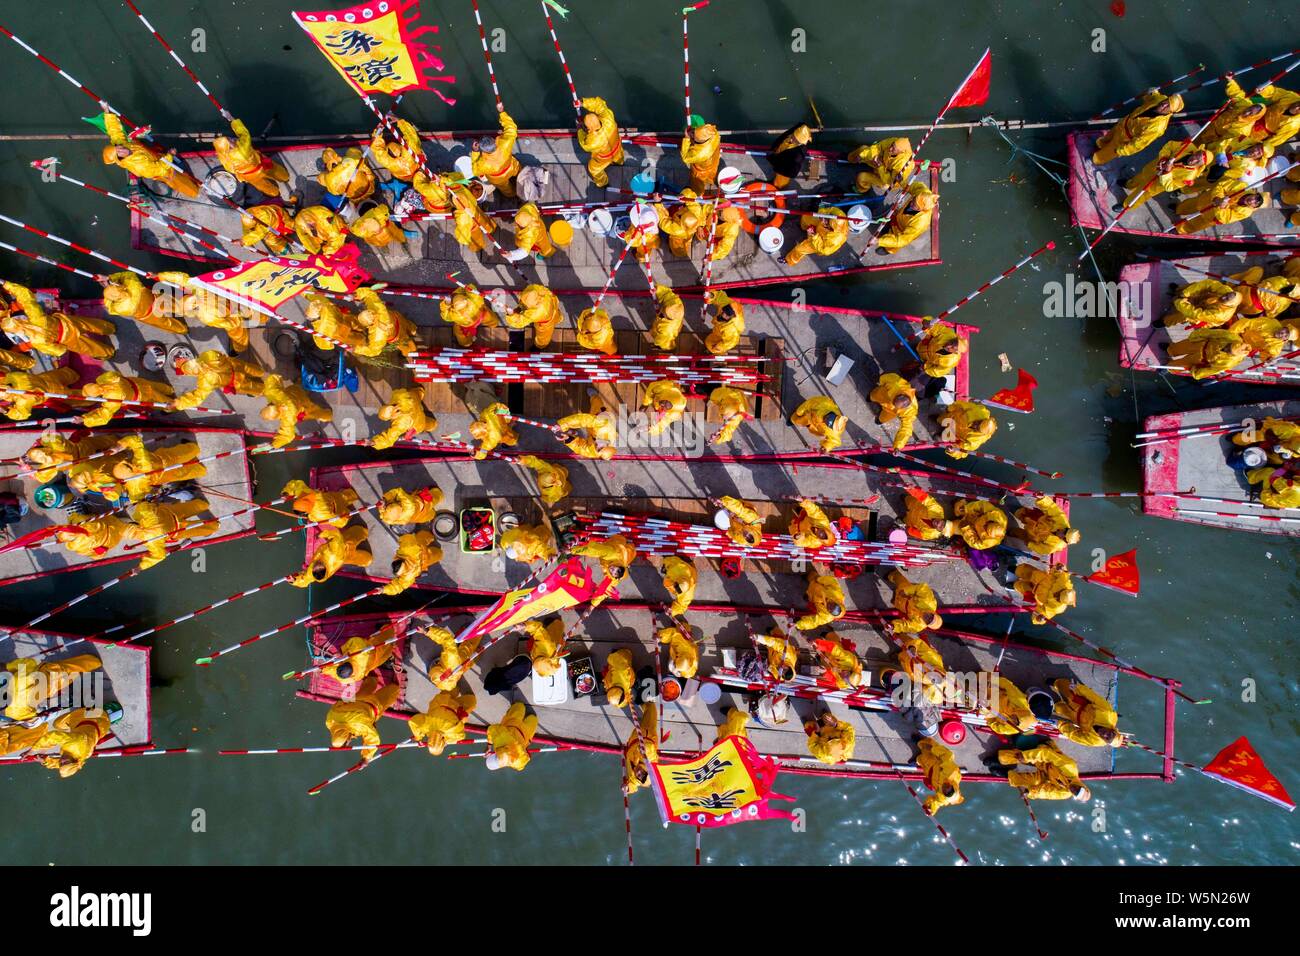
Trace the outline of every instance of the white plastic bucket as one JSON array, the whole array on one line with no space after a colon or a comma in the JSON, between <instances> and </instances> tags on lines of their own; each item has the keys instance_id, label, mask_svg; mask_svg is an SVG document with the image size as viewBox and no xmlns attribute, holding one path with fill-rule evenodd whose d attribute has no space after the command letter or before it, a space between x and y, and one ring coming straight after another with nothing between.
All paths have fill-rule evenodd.
<instances>
[{"instance_id":1,"label":"white plastic bucket","mask_svg":"<svg viewBox=\"0 0 1300 956\"><path fill-rule=\"evenodd\" d=\"M721 169L718 175L718 183L723 192L729 194L733 194L742 188L744 181L744 177L740 170L735 167L729 166Z\"/></svg>"},{"instance_id":2,"label":"white plastic bucket","mask_svg":"<svg viewBox=\"0 0 1300 956\"><path fill-rule=\"evenodd\" d=\"M472 158L467 155L456 159L453 164L455 170L459 173L461 177L466 179L473 178L472 163Z\"/></svg>"},{"instance_id":3,"label":"white plastic bucket","mask_svg":"<svg viewBox=\"0 0 1300 956\"><path fill-rule=\"evenodd\" d=\"M758 236L759 245L762 250L770 255L774 255L780 251L784 245L785 239L780 228L769 226L761 230Z\"/></svg>"},{"instance_id":4,"label":"white plastic bucket","mask_svg":"<svg viewBox=\"0 0 1300 956\"><path fill-rule=\"evenodd\" d=\"M588 227L593 234L599 236L606 236L611 232L614 226L613 215L606 209L595 209L589 215L587 221Z\"/></svg>"},{"instance_id":5,"label":"white plastic bucket","mask_svg":"<svg viewBox=\"0 0 1300 956\"><path fill-rule=\"evenodd\" d=\"M863 232L869 227L872 216L868 207L861 204L851 206L847 212L850 231L855 234Z\"/></svg>"}]
</instances>

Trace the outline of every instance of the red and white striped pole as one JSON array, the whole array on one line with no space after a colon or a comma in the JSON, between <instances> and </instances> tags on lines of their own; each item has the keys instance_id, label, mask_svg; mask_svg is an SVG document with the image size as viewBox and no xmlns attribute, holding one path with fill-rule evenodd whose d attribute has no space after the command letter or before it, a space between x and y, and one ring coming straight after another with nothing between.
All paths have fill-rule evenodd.
<instances>
[{"instance_id":1,"label":"red and white striped pole","mask_svg":"<svg viewBox=\"0 0 1300 956\"><path fill-rule=\"evenodd\" d=\"M99 252L23 222L0 213L0 220L73 249L110 264L118 268L130 271L145 278L153 280L157 278L156 274L148 272Z\"/></svg>"},{"instance_id":2,"label":"red and white striped pole","mask_svg":"<svg viewBox=\"0 0 1300 956\"><path fill-rule=\"evenodd\" d=\"M95 758L129 757L140 756L155 756L200 753L197 748L164 748L141 747L137 746L111 750L96 750L87 756ZM18 758L0 758L0 765L37 763L49 755L38 753L26 755Z\"/></svg>"},{"instance_id":3,"label":"red and white striped pole","mask_svg":"<svg viewBox=\"0 0 1300 956\"><path fill-rule=\"evenodd\" d=\"M1296 48L1257 62L1244 68L1234 71L1231 75L1238 76L1283 60L1300 55L1300 48ZM1223 81L1228 74L1223 74L1194 85L1182 91L1185 94L1195 90L1208 87ZM1294 64L1289 70L1260 86L1269 85L1290 70L1295 68Z\"/></svg>"},{"instance_id":4,"label":"red and white striped pole","mask_svg":"<svg viewBox=\"0 0 1300 956\"><path fill-rule=\"evenodd\" d=\"M487 43L485 31L479 9L478 0L471 0L476 23L480 37L483 53L498 113L504 111L502 99L500 95L492 61Z\"/></svg>"},{"instance_id":5,"label":"red and white striped pole","mask_svg":"<svg viewBox=\"0 0 1300 956\"><path fill-rule=\"evenodd\" d=\"M139 632L121 640L113 642L113 646L126 645L190 620L216 609L290 581L294 575L285 575L260 585L234 594L190 612Z\"/></svg>"},{"instance_id":6,"label":"red and white striped pole","mask_svg":"<svg viewBox=\"0 0 1300 956\"><path fill-rule=\"evenodd\" d=\"M18 247L0 240L0 247L33 260L58 268L70 273L82 276L96 282L102 281L104 276L79 269L37 253Z\"/></svg>"},{"instance_id":7,"label":"red and white striped pole","mask_svg":"<svg viewBox=\"0 0 1300 956\"><path fill-rule=\"evenodd\" d=\"M887 453L892 455L943 473L958 476L986 486L993 487L1011 493L1022 494L1032 492L1027 482L1019 486L1010 486L966 471L941 464L932 462L896 449L892 449Z\"/></svg>"},{"instance_id":8,"label":"red and white striped pole","mask_svg":"<svg viewBox=\"0 0 1300 956\"><path fill-rule=\"evenodd\" d=\"M394 744L385 745L379 744L375 756L369 760L364 759L357 764L338 774L318 784L307 791L308 795L314 796L333 783L351 774L366 768L388 754L414 741L414 737L408 737L407 740Z\"/></svg>"},{"instance_id":9,"label":"red and white striped pole","mask_svg":"<svg viewBox=\"0 0 1300 956\"><path fill-rule=\"evenodd\" d=\"M1147 94L1144 92L1130 97L1108 108L1091 118L1091 121L1099 120L1142 99ZM1159 91L1176 84L1195 75L1205 69L1205 65L1201 64L1192 70L1151 89Z\"/></svg>"},{"instance_id":10,"label":"red and white striped pole","mask_svg":"<svg viewBox=\"0 0 1300 956\"><path fill-rule=\"evenodd\" d=\"M233 121L234 117L215 97L199 79L195 73L182 61L175 51L144 16L131 0L124 0L125 4L147 29L219 112L227 122Z\"/></svg>"},{"instance_id":11,"label":"red and white striped pole","mask_svg":"<svg viewBox=\"0 0 1300 956\"><path fill-rule=\"evenodd\" d=\"M592 309L599 308L614 282L616 274L632 247L630 242L625 242L624 246L614 264L611 268L604 286L599 294L593 302Z\"/></svg>"},{"instance_id":12,"label":"red and white striped pole","mask_svg":"<svg viewBox=\"0 0 1300 956\"><path fill-rule=\"evenodd\" d=\"M991 280L985 283L947 309L933 317L934 322L941 321L983 293L1027 264L1042 253L1055 249L1055 241L1049 241L1032 253L1023 258Z\"/></svg>"},{"instance_id":13,"label":"red and white striped pole","mask_svg":"<svg viewBox=\"0 0 1300 956\"><path fill-rule=\"evenodd\" d=\"M996 461L1013 467L1017 469L1030 472L1051 479L1058 479L1064 477L1064 473L1057 471L1048 471L999 455L974 450L966 452L969 456Z\"/></svg>"},{"instance_id":14,"label":"red and white striped pole","mask_svg":"<svg viewBox=\"0 0 1300 956\"><path fill-rule=\"evenodd\" d=\"M541 0L541 5L556 53L562 66L571 94L572 101L577 115L581 117L581 101L578 95L566 58L559 41L550 12L548 0Z\"/></svg>"}]
</instances>

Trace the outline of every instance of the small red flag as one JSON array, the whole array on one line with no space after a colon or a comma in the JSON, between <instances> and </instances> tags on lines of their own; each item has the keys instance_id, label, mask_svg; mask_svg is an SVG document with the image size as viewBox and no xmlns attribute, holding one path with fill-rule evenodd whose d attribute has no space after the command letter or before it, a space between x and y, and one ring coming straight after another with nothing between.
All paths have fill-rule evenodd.
<instances>
[{"instance_id":1,"label":"small red flag","mask_svg":"<svg viewBox=\"0 0 1300 956\"><path fill-rule=\"evenodd\" d=\"M919 487L909 486L904 489L910 496L919 502L925 502L929 496L929 493Z\"/></svg>"},{"instance_id":2,"label":"small red flag","mask_svg":"<svg viewBox=\"0 0 1300 956\"><path fill-rule=\"evenodd\" d=\"M1140 575L1136 557L1136 548L1124 553L1108 558L1103 569L1087 576L1084 580L1131 595L1137 595L1140 590Z\"/></svg>"},{"instance_id":3,"label":"small red flag","mask_svg":"<svg viewBox=\"0 0 1300 956\"><path fill-rule=\"evenodd\" d=\"M1230 785L1254 794L1289 811L1293 811L1295 806L1284 787L1267 768L1245 736L1239 738L1214 757L1202 772Z\"/></svg>"},{"instance_id":4,"label":"small red flag","mask_svg":"<svg viewBox=\"0 0 1300 956\"><path fill-rule=\"evenodd\" d=\"M991 50L987 48L978 62L951 98L945 110L960 107L978 106L986 103L989 95L991 76Z\"/></svg>"},{"instance_id":5,"label":"small red flag","mask_svg":"<svg viewBox=\"0 0 1300 956\"><path fill-rule=\"evenodd\" d=\"M1034 409L1033 390L1039 385L1035 378L1023 369L1018 369L1018 385L1013 389L1004 389L999 391L989 399L985 400L984 404L999 407L1011 411L1023 413L1032 413Z\"/></svg>"}]
</instances>

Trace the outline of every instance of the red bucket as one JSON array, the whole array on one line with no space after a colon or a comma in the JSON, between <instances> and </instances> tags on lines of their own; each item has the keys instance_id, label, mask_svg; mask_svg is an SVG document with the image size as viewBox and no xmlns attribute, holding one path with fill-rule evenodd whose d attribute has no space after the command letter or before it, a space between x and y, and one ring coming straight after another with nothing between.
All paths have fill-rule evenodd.
<instances>
[{"instance_id":1,"label":"red bucket","mask_svg":"<svg viewBox=\"0 0 1300 956\"><path fill-rule=\"evenodd\" d=\"M967 733L965 725L959 720L946 720L940 724L939 734L944 743L950 746L960 745L966 737Z\"/></svg>"}]
</instances>

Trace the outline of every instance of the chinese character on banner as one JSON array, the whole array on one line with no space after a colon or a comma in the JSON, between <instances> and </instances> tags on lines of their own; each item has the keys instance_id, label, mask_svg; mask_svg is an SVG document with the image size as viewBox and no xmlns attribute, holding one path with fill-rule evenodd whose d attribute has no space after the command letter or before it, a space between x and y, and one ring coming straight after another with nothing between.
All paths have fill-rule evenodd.
<instances>
[{"instance_id":1,"label":"chinese character on banner","mask_svg":"<svg viewBox=\"0 0 1300 956\"><path fill-rule=\"evenodd\" d=\"M589 601L599 591L593 584L590 570L578 558L571 558L554 570L541 582L534 587L515 590L505 594L456 638L460 643L515 627L526 621Z\"/></svg>"},{"instance_id":2,"label":"chinese character on banner","mask_svg":"<svg viewBox=\"0 0 1300 956\"><path fill-rule=\"evenodd\" d=\"M779 769L776 760L760 755L749 739L729 735L699 758L683 763L651 763L652 786L664 821L706 828L714 828L752 820L769 819L794 819L791 813L771 805L769 801L775 799L793 801L793 797L771 792Z\"/></svg>"},{"instance_id":3,"label":"chinese character on banner","mask_svg":"<svg viewBox=\"0 0 1300 956\"><path fill-rule=\"evenodd\" d=\"M270 316L276 316L279 306L302 293L317 290L350 294L360 285L369 280L370 276L356 264L361 250L349 243L332 257L317 255L302 259L275 256L242 263L195 277L194 283L213 293Z\"/></svg>"},{"instance_id":4,"label":"chinese character on banner","mask_svg":"<svg viewBox=\"0 0 1300 956\"><path fill-rule=\"evenodd\" d=\"M415 25L419 14L418 0L374 0L342 10L314 12L293 12L294 19L309 35L317 47L341 75L361 94L380 92L393 95L412 89L429 89L450 106L456 102L429 84L434 83L455 83L455 77L450 75L434 76L430 72L442 73L446 65L425 45L414 40L422 34L439 32L437 26Z\"/></svg>"}]
</instances>

